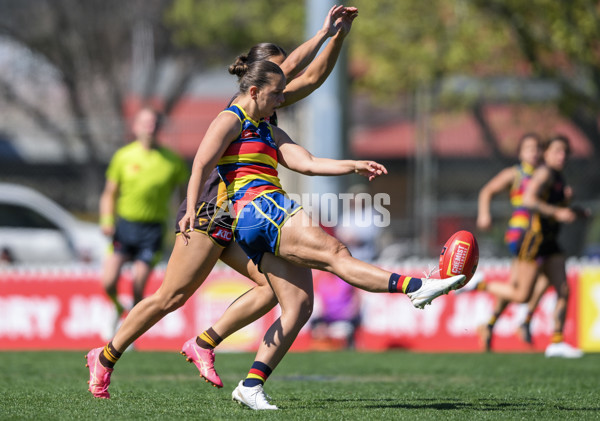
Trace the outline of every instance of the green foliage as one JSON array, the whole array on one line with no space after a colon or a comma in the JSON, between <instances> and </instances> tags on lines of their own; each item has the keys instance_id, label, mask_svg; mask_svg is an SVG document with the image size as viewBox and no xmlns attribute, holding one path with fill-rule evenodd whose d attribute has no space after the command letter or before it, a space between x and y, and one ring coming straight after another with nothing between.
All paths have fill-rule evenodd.
<instances>
[{"instance_id":1,"label":"green foliage","mask_svg":"<svg viewBox=\"0 0 600 421\"><path fill-rule=\"evenodd\" d=\"M431 84L446 75L461 74L481 77L503 75L533 76L551 74L555 68L572 69L577 65L600 66L600 24L597 4L590 0L559 1L553 0L434 0L429 1L357 0L351 3L359 9L359 16L349 37L350 59L366 71L357 80L359 86L372 92L391 95L412 90L415 86ZM167 23L174 29L177 42L184 45L192 45L215 52L224 49L237 53L245 50L255 43L267 41L276 42L291 50L305 39L305 2L294 0L233 0L226 2L215 0L176 0L167 15Z\"/></svg>"},{"instance_id":2,"label":"green foliage","mask_svg":"<svg viewBox=\"0 0 600 421\"><path fill-rule=\"evenodd\" d=\"M196 47L208 57L229 59L247 51L253 45L260 42L275 42L290 51L304 40L304 29L305 11L303 2L291 0L231 0L227 1L211 0L176 0L166 14L166 22L174 31L174 41L180 45Z\"/></svg>"},{"instance_id":3,"label":"green foliage","mask_svg":"<svg viewBox=\"0 0 600 421\"><path fill-rule=\"evenodd\" d=\"M491 1L473 0L473 4L483 13L493 18L499 19L502 23L511 29L515 36L520 38L520 47L536 69L541 70L543 66L548 70L552 68L557 68L563 71L570 70L577 66L593 65L597 67L600 63L600 57L597 52L600 45L600 21L597 2L589 0L560 1L548 0L534 0L527 2L522 2L515 0L495 0Z\"/></svg>"},{"instance_id":4,"label":"green foliage","mask_svg":"<svg viewBox=\"0 0 600 421\"><path fill-rule=\"evenodd\" d=\"M124 355L113 373L110 400L94 399L87 390L88 371L84 366L84 351L76 352L0 352L0 389L3 393L0 409L1 419L104 419L119 420L142 419L204 420L253 418L294 420L331 419L391 420L395 419L444 420L536 419L575 420L596 418L600 407L597 397L600 381L600 355L587 355L579 360L546 359L542 354L453 354L433 353L419 354L396 351L379 353L339 352L323 353L290 353L267 381L266 389L281 411L254 413L231 401L231 392L239 380L244 377L253 361L253 354L217 354L216 365L226 386L222 389L213 388L200 379L195 368L176 353L130 352Z\"/></svg>"},{"instance_id":5,"label":"green foliage","mask_svg":"<svg viewBox=\"0 0 600 421\"><path fill-rule=\"evenodd\" d=\"M515 57L504 53L510 50L511 40L504 28L493 20L482 17L472 5L465 1L436 0L425 2L400 2L392 0L373 2L366 0L360 0L355 3L360 10L359 20L354 26L352 37L351 58L364 62L368 70L359 81L361 86L367 89L391 93L409 90L420 85L427 85L438 80L442 76L452 74L470 74L489 75L506 72Z\"/></svg>"},{"instance_id":6,"label":"green foliage","mask_svg":"<svg viewBox=\"0 0 600 421\"><path fill-rule=\"evenodd\" d=\"M360 21L355 27L353 38L353 57L368 61L370 71L365 77L366 83L376 86L380 90L386 90L381 84L387 84L387 90L405 89L423 83L430 83L442 75L455 74L468 74L478 76L501 75L533 75L548 74L555 68L566 70L582 65L599 66L600 23L597 3L589 0L564 1L536 0L525 2L518 0L434 0L426 2L410 2L357 0L356 4L360 11ZM393 66L397 71L389 73Z\"/></svg>"},{"instance_id":7,"label":"green foliage","mask_svg":"<svg viewBox=\"0 0 600 421\"><path fill-rule=\"evenodd\" d=\"M486 79L496 77L540 78L553 81L560 89L560 95L552 97L558 109L582 131L594 145L596 150L600 150L600 130L597 124L597 116L600 109L600 14L597 0L558 1L554 0L432 0L428 1L356 0L350 4L358 7L359 15L346 42L350 47L349 59L354 70L353 87L384 101L396 101L400 93L412 93L419 87L433 90L449 76L466 76L466 88L470 78ZM189 45L196 45L216 58L225 51L228 59L260 41L275 41L290 50L306 38L304 20L305 1L287 0L233 0L226 2L211 0L176 0L167 21L176 31L177 42ZM480 85L475 91L447 95L444 91L437 99L437 106L472 106L486 96ZM520 95L513 101L523 101Z\"/></svg>"}]
</instances>

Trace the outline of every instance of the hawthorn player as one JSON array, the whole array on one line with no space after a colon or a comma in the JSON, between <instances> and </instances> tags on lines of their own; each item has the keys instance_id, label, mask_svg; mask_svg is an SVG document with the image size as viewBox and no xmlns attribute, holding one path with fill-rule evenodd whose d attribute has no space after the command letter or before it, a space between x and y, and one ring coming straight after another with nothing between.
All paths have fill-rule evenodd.
<instances>
[{"instance_id":1,"label":"hawthorn player","mask_svg":"<svg viewBox=\"0 0 600 421\"><path fill-rule=\"evenodd\" d=\"M502 282L481 282L476 286L477 290L486 291L501 300L524 303L530 299L533 293L536 280L540 274L544 274L555 288L558 295L554 315L555 321L554 332L545 353L547 357L578 358L583 355L582 351L564 342L563 332L567 309L569 290L566 277L565 256L558 243L558 235L561 223L573 223L580 213L569 207L571 189L566 185L563 174L570 150L569 139L564 136L554 136L543 144L543 156L544 164L534 171L523 193L523 206L527 209L529 222L519 248L516 264L517 282L508 283Z\"/></svg>"}]
</instances>

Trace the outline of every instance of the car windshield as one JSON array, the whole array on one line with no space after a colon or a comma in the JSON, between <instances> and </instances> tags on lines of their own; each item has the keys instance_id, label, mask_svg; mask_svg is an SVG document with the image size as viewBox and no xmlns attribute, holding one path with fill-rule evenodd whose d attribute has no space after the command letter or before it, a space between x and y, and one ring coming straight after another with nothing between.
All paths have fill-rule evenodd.
<instances>
[{"instance_id":1,"label":"car windshield","mask_svg":"<svg viewBox=\"0 0 600 421\"><path fill-rule=\"evenodd\" d=\"M28 208L12 204L0 204L0 227L17 228L49 229L60 229L52 223L41 214Z\"/></svg>"}]
</instances>

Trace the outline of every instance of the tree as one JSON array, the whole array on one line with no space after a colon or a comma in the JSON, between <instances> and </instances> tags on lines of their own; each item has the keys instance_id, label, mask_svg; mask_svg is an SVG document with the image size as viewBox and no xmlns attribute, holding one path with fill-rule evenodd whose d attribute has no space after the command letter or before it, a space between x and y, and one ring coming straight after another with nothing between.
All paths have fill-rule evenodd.
<instances>
[{"instance_id":1,"label":"tree","mask_svg":"<svg viewBox=\"0 0 600 421\"><path fill-rule=\"evenodd\" d=\"M481 109L487 98L480 85L473 84L478 89L462 91L459 95L445 95L442 82L452 76L461 75L488 81L498 77L535 78L551 81L560 88L560 95L548 99L590 139L597 154L600 147L600 134L596 120L600 103L599 49L600 21L597 2L590 0L577 0L566 2L551 0L534 0L527 2L516 0L434 0L426 2L409 2L390 0L355 0L360 15L350 40L350 60L359 71L354 80L354 88L382 100L396 99L400 94L413 93L418 87L429 86L436 95L438 107L467 107L482 126L482 131L492 147L497 143ZM244 0L221 2L213 0L176 0L168 15L167 23L174 28L176 40L183 45L194 45L202 49L211 49L217 57L236 54L256 42L273 39L290 49L302 41L304 24L304 3L291 0L254 0L249 8ZM517 96L511 99L515 103L531 101L527 98Z\"/></svg>"},{"instance_id":2,"label":"tree","mask_svg":"<svg viewBox=\"0 0 600 421\"><path fill-rule=\"evenodd\" d=\"M198 48L216 61L232 62L232 58L247 50L253 45L260 42L274 42L288 49L294 48L304 40L304 27L305 11L303 2L294 0L230 0L226 2L215 0L175 0L166 17L166 22L174 31L173 39L178 45Z\"/></svg>"},{"instance_id":3,"label":"tree","mask_svg":"<svg viewBox=\"0 0 600 421\"><path fill-rule=\"evenodd\" d=\"M164 62L174 63L176 78L162 100L167 113L172 110L196 71L213 63L227 63L254 43L275 40L290 51L304 39L304 3L295 0L232 0L225 2L214 0L86 0L0 0L0 35L24 45L57 72L56 76L64 90L64 110L71 118L71 127L58 125L47 105L25 96L0 74L0 94L22 109L52 136L65 142L65 151L74 149L67 140L75 137L93 167L122 141L123 124L106 124L107 120L121 122L123 101L129 92L136 89L144 99L153 97ZM600 72L599 59L600 21L597 2L590 0L557 1L553 0L435 0L421 2L355 0L360 14L350 39L350 60L356 68L353 88L387 100L428 86L436 96L438 107L461 106L471 109L491 144L495 135L488 127L481 109L486 100L485 92L478 88L469 94L445 95L442 82L457 75L481 79L505 76L551 80L560 88L558 97L552 99L560 111L585 133L598 154L600 139L597 117L600 106Z\"/></svg>"},{"instance_id":4,"label":"tree","mask_svg":"<svg viewBox=\"0 0 600 421\"><path fill-rule=\"evenodd\" d=\"M596 156L600 150L600 132L598 128L598 112L600 108L600 19L597 1L577 0L566 2L550 0L534 0L527 2L516 0L435 0L427 2L399 2L392 0L369 1L359 0L357 4L361 17L360 25L356 25L350 54L351 59L361 61L363 72L357 82L357 88L377 93L382 97L413 90L424 85L440 88L440 81L452 75L466 75L484 79L505 76L550 80L560 87L560 94L553 100L560 112L582 131L593 144ZM486 95L480 90L474 90L471 95L437 99L442 106L445 100L459 101L471 108L487 136L493 136L482 117L481 105ZM522 98L514 98L515 102L527 100Z\"/></svg>"},{"instance_id":5,"label":"tree","mask_svg":"<svg viewBox=\"0 0 600 421\"><path fill-rule=\"evenodd\" d=\"M23 86L16 86L0 74L0 93L6 101L19 109L46 131L48 135L63 143L66 156L74 162L86 162L89 189L98 192L102 180L100 166L123 141L125 133L123 121L123 107L125 98L134 90L145 100L154 97L161 67L167 62L174 63L175 73L174 81L161 98L167 115L180 97L188 80L202 63L201 56L193 50L176 46L171 40L171 32L162 22L164 11L172 2L168 0L137 0L124 2L117 0L0 0L0 36L28 50L35 61L51 75L52 83L58 85L63 93L50 105L36 94L36 88L41 91L43 83L37 83L31 77L27 82L28 90ZM74 154L78 147L82 154Z\"/></svg>"},{"instance_id":6,"label":"tree","mask_svg":"<svg viewBox=\"0 0 600 421\"><path fill-rule=\"evenodd\" d=\"M490 19L497 20L510 29L524 61L529 65L532 76L554 80L561 87L561 94L556 102L560 111L578 127L594 145L595 155L600 152L600 131L598 127L598 116L600 109L600 18L598 1L588 0L577 0L566 2L557 2L550 0L534 0L526 4L518 1L498 0L491 1L473 0L473 4L482 14Z\"/></svg>"}]
</instances>

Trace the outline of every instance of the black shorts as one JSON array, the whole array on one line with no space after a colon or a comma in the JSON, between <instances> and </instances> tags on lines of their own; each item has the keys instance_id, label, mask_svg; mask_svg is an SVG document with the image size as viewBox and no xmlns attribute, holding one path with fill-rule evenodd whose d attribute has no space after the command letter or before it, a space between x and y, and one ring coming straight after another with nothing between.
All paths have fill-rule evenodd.
<instances>
[{"instance_id":1,"label":"black shorts","mask_svg":"<svg viewBox=\"0 0 600 421\"><path fill-rule=\"evenodd\" d=\"M549 256L562 253L562 251L556 240L556 236L549 234L545 235L539 231L527 230L524 235L518 252L518 259L523 260L530 261L538 259L542 259Z\"/></svg>"},{"instance_id":2,"label":"black shorts","mask_svg":"<svg viewBox=\"0 0 600 421\"><path fill-rule=\"evenodd\" d=\"M114 252L125 256L129 259L142 261L152 266L157 263L161 256L164 228L162 223L158 223L134 222L119 218L116 225L115 233L113 237L113 248Z\"/></svg>"},{"instance_id":3,"label":"black shorts","mask_svg":"<svg viewBox=\"0 0 600 421\"><path fill-rule=\"evenodd\" d=\"M214 243L222 247L226 247L233 239L233 233L232 229L233 219L228 212L221 208L216 206L214 203L201 201L197 203L195 209L196 213L196 217L194 221L194 231L203 233L209 237ZM179 208L176 220L176 226L175 231L177 235L180 235L179 222L186 212L187 204L187 199L182 202Z\"/></svg>"}]
</instances>

